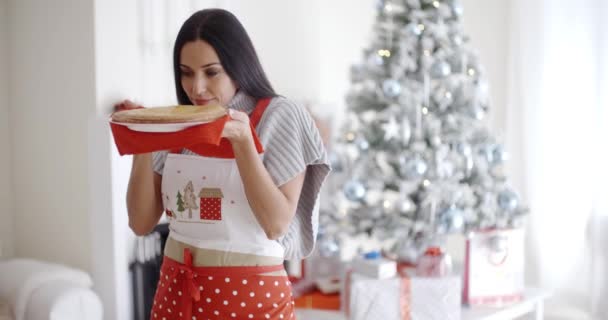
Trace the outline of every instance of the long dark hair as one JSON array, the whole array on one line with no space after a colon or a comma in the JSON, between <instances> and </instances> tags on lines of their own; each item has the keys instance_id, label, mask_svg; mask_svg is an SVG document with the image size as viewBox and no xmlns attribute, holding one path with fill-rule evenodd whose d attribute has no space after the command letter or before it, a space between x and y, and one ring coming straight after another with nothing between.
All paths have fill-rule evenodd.
<instances>
[{"instance_id":1,"label":"long dark hair","mask_svg":"<svg viewBox=\"0 0 608 320\"><path fill-rule=\"evenodd\" d=\"M210 44L215 50L225 71L243 92L257 99L277 96L262 67L252 42L243 26L233 14L225 10L219 9L205 9L195 13L184 22L176 38L173 54L173 62L176 93L179 104L191 104L189 99L181 84L180 55L183 46L188 42L202 40Z\"/></svg>"}]
</instances>

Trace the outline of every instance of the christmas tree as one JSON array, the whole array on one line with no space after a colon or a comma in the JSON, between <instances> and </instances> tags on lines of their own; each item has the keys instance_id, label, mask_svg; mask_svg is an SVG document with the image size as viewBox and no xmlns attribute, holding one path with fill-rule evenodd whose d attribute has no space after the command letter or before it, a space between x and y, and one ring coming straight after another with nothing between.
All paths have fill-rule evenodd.
<instances>
[{"instance_id":1,"label":"christmas tree","mask_svg":"<svg viewBox=\"0 0 608 320\"><path fill-rule=\"evenodd\" d=\"M180 213L185 211L184 204L180 191L178 191L177 196L177 209Z\"/></svg>"},{"instance_id":2,"label":"christmas tree","mask_svg":"<svg viewBox=\"0 0 608 320\"><path fill-rule=\"evenodd\" d=\"M424 249L443 235L483 229L521 226L526 209L521 205L518 195L509 185L504 173L504 163L507 157L503 146L492 136L483 120L489 109L488 85L476 53L470 47L468 38L463 33L461 19L463 9L457 0L386 0L378 2L378 12L373 30L374 40L364 52L362 62L351 67L351 86L346 98L348 115L344 127L330 153L334 170L329 185L331 198L322 209L319 238L319 248L322 255L348 255L377 249L397 259L414 262Z\"/></svg>"},{"instance_id":3,"label":"christmas tree","mask_svg":"<svg viewBox=\"0 0 608 320\"><path fill-rule=\"evenodd\" d=\"M184 203L183 205L185 209L188 209L188 218L192 220L192 210L194 209L198 209L197 202L197 198L194 193L194 189L192 181L189 181L186 186L184 190Z\"/></svg>"}]
</instances>

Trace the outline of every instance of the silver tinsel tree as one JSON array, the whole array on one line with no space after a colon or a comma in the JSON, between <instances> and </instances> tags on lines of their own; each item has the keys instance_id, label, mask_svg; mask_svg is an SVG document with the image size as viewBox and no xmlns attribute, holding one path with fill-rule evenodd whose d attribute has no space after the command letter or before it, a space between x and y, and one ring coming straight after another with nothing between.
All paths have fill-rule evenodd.
<instances>
[{"instance_id":1,"label":"silver tinsel tree","mask_svg":"<svg viewBox=\"0 0 608 320\"><path fill-rule=\"evenodd\" d=\"M348 113L343 130L330 151L334 171L328 186L331 195L322 211L319 238L319 249L322 255L350 256L372 250L381 250L386 254L401 260L414 262L426 247L445 234L483 229L521 226L526 209L522 207L518 195L508 184L504 174L505 150L492 136L483 121L489 106L488 86L478 59L462 29L462 7L457 0L386 0L378 2L377 18L373 27L374 40L364 52L363 62L351 67L351 87L347 96Z\"/></svg>"}]
</instances>

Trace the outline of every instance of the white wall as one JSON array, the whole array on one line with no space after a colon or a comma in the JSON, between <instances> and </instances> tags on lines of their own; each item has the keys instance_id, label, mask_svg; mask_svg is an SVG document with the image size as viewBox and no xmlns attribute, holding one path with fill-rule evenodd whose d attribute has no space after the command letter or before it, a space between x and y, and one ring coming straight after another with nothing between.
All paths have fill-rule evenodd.
<instances>
[{"instance_id":1,"label":"white wall","mask_svg":"<svg viewBox=\"0 0 608 320\"><path fill-rule=\"evenodd\" d=\"M486 77L489 83L492 102L490 113L487 120L492 132L501 140L505 140L506 122L507 86L508 72L508 56L510 43L509 30L511 1L497 0L461 0L464 8L463 21L465 33L470 36L472 46L477 50L482 65L486 72Z\"/></svg>"},{"instance_id":2,"label":"white wall","mask_svg":"<svg viewBox=\"0 0 608 320\"><path fill-rule=\"evenodd\" d=\"M95 69L96 91L94 109L89 116L89 148L90 206L93 231L91 235L92 247L94 251L92 273L96 283L96 288L104 304L105 319L120 320L131 319L132 305L130 286L131 282L128 272L128 257L131 248L129 244L134 235L129 228L125 202L126 188L130 172L131 156L120 157L117 153L109 131L107 121L113 105L118 101L127 98L141 98L142 71L140 65L140 42L137 36L139 15L137 1L100 0L95 2Z\"/></svg>"},{"instance_id":3,"label":"white wall","mask_svg":"<svg viewBox=\"0 0 608 320\"><path fill-rule=\"evenodd\" d=\"M321 62L319 66L320 72L319 81L321 85L321 91L314 111L325 117L337 122L341 122L345 107L345 97L350 85L350 66L356 63L360 63L363 56L363 49L369 46L373 37L372 26L375 20L377 1L373 0L356 1L342 0L324 2L320 11L320 21L321 25L319 33L320 43L318 49ZM337 124L333 124L335 132Z\"/></svg>"},{"instance_id":4,"label":"white wall","mask_svg":"<svg viewBox=\"0 0 608 320\"><path fill-rule=\"evenodd\" d=\"M14 220L12 212L13 208L12 193L11 159L12 155L11 148L11 139L9 103L9 94L8 70L9 66L8 47L8 29L9 25L8 4L8 0L0 0L0 149L3 155L0 159L0 201L3 205L0 208L0 257L9 257L13 255L14 248L13 239Z\"/></svg>"},{"instance_id":5,"label":"white wall","mask_svg":"<svg viewBox=\"0 0 608 320\"><path fill-rule=\"evenodd\" d=\"M266 72L276 91L292 99L300 101L318 99L321 87L320 80L321 68L320 43L319 36L321 32L320 12L326 4L319 0L297 1L267 0L261 1L228 1L224 7L234 13L242 23L251 37Z\"/></svg>"},{"instance_id":6,"label":"white wall","mask_svg":"<svg viewBox=\"0 0 608 320\"><path fill-rule=\"evenodd\" d=\"M11 38L9 44L11 60L10 72L11 88L11 119L13 143L12 150L14 162L12 166L14 182L15 251L17 255L62 262L88 271L91 265L88 195L87 151L87 116L94 106L93 24L92 1L76 1L62 0L50 2L42 0L9 0Z\"/></svg>"}]
</instances>

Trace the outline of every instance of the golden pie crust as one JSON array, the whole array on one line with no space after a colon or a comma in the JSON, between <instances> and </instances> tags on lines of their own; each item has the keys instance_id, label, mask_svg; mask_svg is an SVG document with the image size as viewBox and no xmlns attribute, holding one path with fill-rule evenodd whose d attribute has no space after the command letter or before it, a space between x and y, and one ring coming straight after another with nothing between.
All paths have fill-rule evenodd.
<instances>
[{"instance_id":1,"label":"golden pie crust","mask_svg":"<svg viewBox=\"0 0 608 320\"><path fill-rule=\"evenodd\" d=\"M196 106L188 105L178 105L176 106L157 107L134 109L116 112L112 116L112 122L129 123L174 123L197 122L211 122L227 114L227 108L217 105Z\"/></svg>"}]
</instances>

